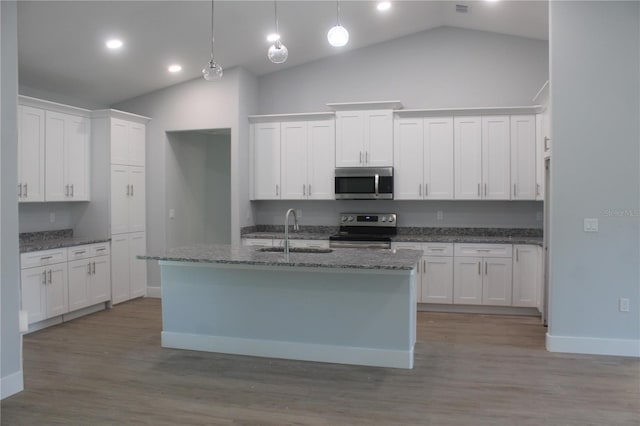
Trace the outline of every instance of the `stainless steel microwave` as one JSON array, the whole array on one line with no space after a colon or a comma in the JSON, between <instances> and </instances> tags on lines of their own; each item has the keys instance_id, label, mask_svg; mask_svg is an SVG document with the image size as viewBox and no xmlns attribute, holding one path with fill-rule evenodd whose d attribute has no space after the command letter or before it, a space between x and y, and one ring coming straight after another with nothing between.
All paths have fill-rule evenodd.
<instances>
[{"instance_id":1,"label":"stainless steel microwave","mask_svg":"<svg viewBox=\"0 0 640 426\"><path fill-rule=\"evenodd\" d=\"M377 199L386 200L392 200L394 183L393 180L393 167L375 168L335 168L335 199L362 200L373 200Z\"/></svg>"}]
</instances>

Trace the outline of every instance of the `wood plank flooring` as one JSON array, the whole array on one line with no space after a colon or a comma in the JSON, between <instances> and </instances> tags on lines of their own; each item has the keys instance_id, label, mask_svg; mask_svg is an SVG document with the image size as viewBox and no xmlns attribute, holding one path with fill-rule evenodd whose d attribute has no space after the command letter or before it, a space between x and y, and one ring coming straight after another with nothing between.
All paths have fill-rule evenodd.
<instances>
[{"instance_id":1,"label":"wood plank flooring","mask_svg":"<svg viewBox=\"0 0 640 426\"><path fill-rule=\"evenodd\" d=\"M536 318L434 313L419 313L414 370L404 370L327 364L164 349L160 347L161 316L159 299L140 299L119 305L109 310L24 336L24 363L25 391L1 402L1 425L322 425L557 425L640 426L640 360L630 358L555 354L544 351L544 329Z\"/></svg>"}]
</instances>

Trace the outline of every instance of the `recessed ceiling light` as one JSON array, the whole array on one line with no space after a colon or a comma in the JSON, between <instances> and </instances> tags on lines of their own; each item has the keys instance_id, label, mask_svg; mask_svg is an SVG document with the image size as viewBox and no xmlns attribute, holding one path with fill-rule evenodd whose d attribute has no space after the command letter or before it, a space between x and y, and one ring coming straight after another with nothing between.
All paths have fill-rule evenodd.
<instances>
[{"instance_id":1,"label":"recessed ceiling light","mask_svg":"<svg viewBox=\"0 0 640 426\"><path fill-rule=\"evenodd\" d=\"M121 40L117 39L111 39L106 42L106 47L110 49L117 49L123 46L123 42Z\"/></svg>"},{"instance_id":2,"label":"recessed ceiling light","mask_svg":"<svg viewBox=\"0 0 640 426\"><path fill-rule=\"evenodd\" d=\"M390 9L391 7L391 2L389 1L382 1L377 4L377 10L380 11L386 11Z\"/></svg>"},{"instance_id":3,"label":"recessed ceiling light","mask_svg":"<svg viewBox=\"0 0 640 426\"><path fill-rule=\"evenodd\" d=\"M182 69L181 65L175 64L173 64L168 67L168 71L172 73L176 73L182 70Z\"/></svg>"},{"instance_id":4,"label":"recessed ceiling light","mask_svg":"<svg viewBox=\"0 0 640 426\"><path fill-rule=\"evenodd\" d=\"M274 42L280 39L280 35L276 33L272 33L267 36L267 41L270 42Z\"/></svg>"}]
</instances>

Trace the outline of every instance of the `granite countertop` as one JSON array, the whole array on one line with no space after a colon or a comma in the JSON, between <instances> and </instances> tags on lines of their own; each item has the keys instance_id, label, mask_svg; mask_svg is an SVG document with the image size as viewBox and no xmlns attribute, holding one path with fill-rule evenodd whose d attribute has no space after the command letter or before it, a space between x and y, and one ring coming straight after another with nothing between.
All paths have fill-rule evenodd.
<instances>
[{"instance_id":1,"label":"granite countertop","mask_svg":"<svg viewBox=\"0 0 640 426\"><path fill-rule=\"evenodd\" d=\"M292 239L305 240L303 239L314 240L328 240L330 236L337 232L330 233L322 232L297 232L289 231L289 238ZM244 234L243 233L242 238L270 239L284 239L284 232L266 231L268 232L256 232Z\"/></svg>"},{"instance_id":2,"label":"granite countertop","mask_svg":"<svg viewBox=\"0 0 640 426\"><path fill-rule=\"evenodd\" d=\"M67 237L63 238L43 240L38 240L26 242L20 242L19 249L20 254L29 252L69 247L110 241L110 238L93 238L71 237Z\"/></svg>"},{"instance_id":3,"label":"granite countertop","mask_svg":"<svg viewBox=\"0 0 640 426\"><path fill-rule=\"evenodd\" d=\"M418 243L425 242L464 243L498 244L525 244L542 246L543 242L543 237L527 236L496 236L448 235L419 235L415 236L411 235L399 235L392 238L392 242L414 242Z\"/></svg>"},{"instance_id":4,"label":"granite countertop","mask_svg":"<svg viewBox=\"0 0 640 426\"><path fill-rule=\"evenodd\" d=\"M227 264L273 266L304 267L347 269L393 270L412 270L422 256L422 252L417 250L343 249L334 249L329 253L290 253L290 262L286 261L283 253L263 252L257 247L243 247L228 245L195 245L169 249L161 253L152 253L137 257L141 259L168 261Z\"/></svg>"}]
</instances>

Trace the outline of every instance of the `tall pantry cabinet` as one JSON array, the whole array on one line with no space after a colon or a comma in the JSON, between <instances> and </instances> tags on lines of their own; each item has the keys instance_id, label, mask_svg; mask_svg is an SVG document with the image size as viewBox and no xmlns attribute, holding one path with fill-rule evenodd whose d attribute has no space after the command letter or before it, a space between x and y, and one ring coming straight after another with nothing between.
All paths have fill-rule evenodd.
<instances>
[{"instance_id":1,"label":"tall pantry cabinet","mask_svg":"<svg viewBox=\"0 0 640 426\"><path fill-rule=\"evenodd\" d=\"M109 165L105 169L109 188L104 200L108 206L108 229L111 236L111 301L115 304L146 295L147 279L146 262L135 257L146 252L146 221L145 148L146 128L149 118L113 110L94 111L94 126L103 140L99 142L104 155L109 161Z\"/></svg>"}]
</instances>

